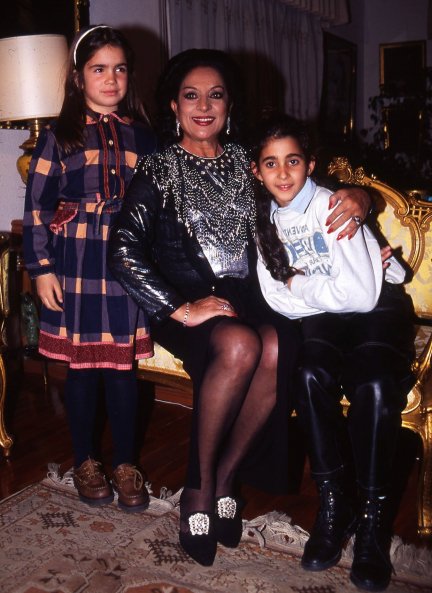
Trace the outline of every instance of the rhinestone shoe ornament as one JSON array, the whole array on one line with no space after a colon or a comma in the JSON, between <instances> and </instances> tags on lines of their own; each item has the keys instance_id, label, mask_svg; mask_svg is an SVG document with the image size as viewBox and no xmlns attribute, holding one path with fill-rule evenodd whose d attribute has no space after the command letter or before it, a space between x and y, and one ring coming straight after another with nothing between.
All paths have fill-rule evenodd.
<instances>
[{"instance_id":1,"label":"rhinestone shoe ornament","mask_svg":"<svg viewBox=\"0 0 432 593\"><path fill-rule=\"evenodd\" d=\"M243 505L241 500L228 496L224 496L216 498L214 527L217 541L226 547L233 548L237 547L242 537L243 526L242 522L241 511Z\"/></svg>"},{"instance_id":2,"label":"rhinestone shoe ornament","mask_svg":"<svg viewBox=\"0 0 432 593\"><path fill-rule=\"evenodd\" d=\"M194 536L197 535L208 535L209 531L210 523L208 514L200 513L195 513L188 518L190 534Z\"/></svg>"},{"instance_id":3,"label":"rhinestone shoe ornament","mask_svg":"<svg viewBox=\"0 0 432 593\"><path fill-rule=\"evenodd\" d=\"M187 520L188 532L180 530L179 535L179 541L184 551L193 559L200 564L206 566L211 566L215 558L217 547L217 542L214 533L213 521L215 515L203 512L195 512L188 516L180 519L184 526Z\"/></svg>"},{"instance_id":4,"label":"rhinestone shoe ornament","mask_svg":"<svg viewBox=\"0 0 432 593\"><path fill-rule=\"evenodd\" d=\"M234 519L236 514L237 506L236 500L228 496L226 497L222 497L217 500L217 513L220 518L230 519Z\"/></svg>"}]
</instances>

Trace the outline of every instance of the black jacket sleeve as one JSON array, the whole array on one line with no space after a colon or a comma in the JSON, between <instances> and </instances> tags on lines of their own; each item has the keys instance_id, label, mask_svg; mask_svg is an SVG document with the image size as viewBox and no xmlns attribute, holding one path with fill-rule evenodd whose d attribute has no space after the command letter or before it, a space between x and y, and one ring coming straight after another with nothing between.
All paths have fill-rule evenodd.
<instances>
[{"instance_id":1,"label":"black jacket sleeve","mask_svg":"<svg viewBox=\"0 0 432 593\"><path fill-rule=\"evenodd\" d=\"M110 232L108 248L108 265L112 273L128 293L148 314L154 321L161 321L167 317L184 303L185 299L159 270L155 255L156 229L160 206L160 196L158 190L143 173L138 172L134 177L128 189L124 203L116 221Z\"/></svg>"}]
</instances>

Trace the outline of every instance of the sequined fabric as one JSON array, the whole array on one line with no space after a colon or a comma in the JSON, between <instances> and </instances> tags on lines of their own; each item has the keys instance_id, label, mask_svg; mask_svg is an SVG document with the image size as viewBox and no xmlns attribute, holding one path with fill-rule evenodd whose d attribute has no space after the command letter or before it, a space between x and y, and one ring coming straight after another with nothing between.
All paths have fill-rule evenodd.
<instances>
[{"instance_id":1,"label":"sequined fabric","mask_svg":"<svg viewBox=\"0 0 432 593\"><path fill-rule=\"evenodd\" d=\"M140 163L140 168L150 176L161 192L164 201L173 197L178 219L184 223L190 235L195 235L216 276L246 277L248 273L246 248L248 240L248 227L254 228L255 212L253 189L249 163L244 149L234 144L228 144L221 155L214 158L199 157L188 152L178 145L172 146L161 154L147 157Z\"/></svg>"}]
</instances>

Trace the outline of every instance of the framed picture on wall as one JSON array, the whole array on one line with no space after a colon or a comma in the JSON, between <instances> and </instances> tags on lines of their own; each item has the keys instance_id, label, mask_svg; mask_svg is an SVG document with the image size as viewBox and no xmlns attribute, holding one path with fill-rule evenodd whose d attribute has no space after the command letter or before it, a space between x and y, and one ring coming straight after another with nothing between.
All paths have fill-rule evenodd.
<instances>
[{"instance_id":1,"label":"framed picture on wall","mask_svg":"<svg viewBox=\"0 0 432 593\"><path fill-rule=\"evenodd\" d=\"M320 129L327 143L336 144L344 143L352 139L354 130L355 118L356 83L356 45L346 40L329 33L324 32L324 61L323 84L320 115Z\"/></svg>"},{"instance_id":2,"label":"framed picture on wall","mask_svg":"<svg viewBox=\"0 0 432 593\"><path fill-rule=\"evenodd\" d=\"M425 83L426 41L413 41L409 42L384 44L380 44L380 87L383 94L394 96L412 96L424 91Z\"/></svg>"}]
</instances>

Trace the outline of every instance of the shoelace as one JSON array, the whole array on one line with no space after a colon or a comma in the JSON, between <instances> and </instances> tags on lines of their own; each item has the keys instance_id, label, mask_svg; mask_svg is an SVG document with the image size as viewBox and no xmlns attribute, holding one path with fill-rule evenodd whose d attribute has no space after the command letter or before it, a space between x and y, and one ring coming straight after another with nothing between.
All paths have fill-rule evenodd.
<instances>
[{"instance_id":1,"label":"shoelace","mask_svg":"<svg viewBox=\"0 0 432 593\"><path fill-rule=\"evenodd\" d=\"M130 478L134 480L134 488L139 491L142 487L144 482L141 472L134 466L131 466L126 468L121 468L118 472L116 476L119 482L126 480Z\"/></svg>"},{"instance_id":2,"label":"shoelace","mask_svg":"<svg viewBox=\"0 0 432 593\"><path fill-rule=\"evenodd\" d=\"M383 528L382 522L383 518L383 513L380 501L375 501L367 500L363 512L360 517L359 527L357 532L355 544L356 552L359 557L369 557L372 545L377 553L388 565L388 559L381 549L381 545L376 536L378 531Z\"/></svg>"},{"instance_id":3,"label":"shoelace","mask_svg":"<svg viewBox=\"0 0 432 593\"><path fill-rule=\"evenodd\" d=\"M97 462L92 462L92 463L85 467L82 471L83 471L83 475L79 477L80 480L84 482L85 481L90 481L95 478L98 477L102 476L103 478L103 474L100 468L101 468L101 463Z\"/></svg>"},{"instance_id":4,"label":"shoelace","mask_svg":"<svg viewBox=\"0 0 432 593\"><path fill-rule=\"evenodd\" d=\"M319 513L319 522L321 526L327 527L330 531L334 528L334 524L336 520L335 501L335 493L330 489L323 487L320 492L321 498Z\"/></svg>"}]
</instances>

